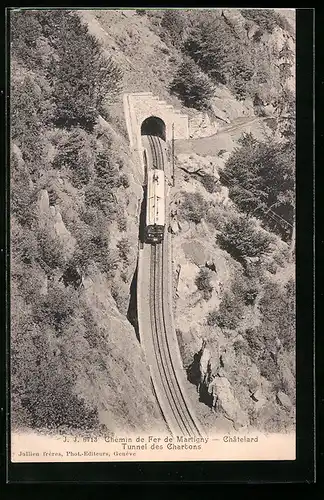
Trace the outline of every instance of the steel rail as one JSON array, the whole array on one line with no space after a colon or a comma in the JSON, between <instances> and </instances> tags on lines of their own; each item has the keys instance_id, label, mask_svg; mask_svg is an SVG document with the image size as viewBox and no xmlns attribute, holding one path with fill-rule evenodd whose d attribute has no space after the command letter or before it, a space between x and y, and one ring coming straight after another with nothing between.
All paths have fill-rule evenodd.
<instances>
[{"instance_id":1,"label":"steel rail","mask_svg":"<svg viewBox=\"0 0 324 500\"><path fill-rule=\"evenodd\" d=\"M156 354L157 362L160 357L158 369L161 377L161 365L165 378L164 384L161 378L169 405L172 410L174 417L180 429L190 436L201 435L200 431L195 422L188 407L181 387L179 383L170 350L168 339L166 319L166 314L163 297L163 288L164 272L163 255L164 247L163 242L157 247L151 246L151 273L150 280L154 275L154 292L151 290L150 298L153 299L153 306L151 310L154 314L155 328L151 331L156 333L156 339L153 339L155 349L157 349ZM165 169L162 144L158 137L152 136L147 136L151 151L153 162L156 168ZM179 425L179 418L181 422ZM172 400L171 404L170 395Z\"/></svg>"},{"instance_id":2,"label":"steel rail","mask_svg":"<svg viewBox=\"0 0 324 500\"><path fill-rule=\"evenodd\" d=\"M188 433L187 429L183 423L183 419L179 413L170 383L167 371L167 363L163 356L162 338L164 326L163 320L161 316L160 306L162 298L160 297L159 282L157 278L157 270L159 266L157 264L157 256L156 247L152 247L151 250L150 281L151 293L150 292L151 308L151 325L153 336L153 343L157 365L164 392L178 427L181 433Z\"/></svg>"}]
</instances>

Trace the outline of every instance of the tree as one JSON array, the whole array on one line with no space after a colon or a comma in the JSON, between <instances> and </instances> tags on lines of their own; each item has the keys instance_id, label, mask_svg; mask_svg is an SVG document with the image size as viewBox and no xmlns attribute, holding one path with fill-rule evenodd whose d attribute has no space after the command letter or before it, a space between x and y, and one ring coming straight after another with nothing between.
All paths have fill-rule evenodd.
<instances>
[{"instance_id":1,"label":"tree","mask_svg":"<svg viewBox=\"0 0 324 500\"><path fill-rule=\"evenodd\" d=\"M35 77L30 74L23 74L14 73L11 82L11 139L21 148L23 159L27 164L31 171L35 171L43 163L46 146L43 135L48 109L45 100L48 96L42 92L42 88L38 84Z\"/></svg>"},{"instance_id":2,"label":"tree","mask_svg":"<svg viewBox=\"0 0 324 500\"><path fill-rule=\"evenodd\" d=\"M214 90L213 86L206 75L204 75L192 59L186 57L185 59L179 68L170 86L170 91L178 96L187 107L192 107L202 111L210 108L210 100L213 96Z\"/></svg>"},{"instance_id":3,"label":"tree","mask_svg":"<svg viewBox=\"0 0 324 500\"><path fill-rule=\"evenodd\" d=\"M128 238L126 237L122 237L120 241L116 245L118 249L120 258L126 262L127 264L129 256L129 255L131 248L130 242Z\"/></svg>"},{"instance_id":4,"label":"tree","mask_svg":"<svg viewBox=\"0 0 324 500\"><path fill-rule=\"evenodd\" d=\"M184 46L184 52L194 60L203 71L207 73L214 83L228 84L233 89L244 93L245 86L244 82L250 79L253 73L253 69L251 65L250 52L247 48L245 39L234 36L232 27L227 24L222 17L210 16L206 19L201 19L191 31L186 40Z\"/></svg>"},{"instance_id":5,"label":"tree","mask_svg":"<svg viewBox=\"0 0 324 500\"><path fill-rule=\"evenodd\" d=\"M181 46L183 39L186 23L185 19L184 14L181 10L165 10L161 22L161 27L163 31L161 31L161 37L166 41L177 47Z\"/></svg>"},{"instance_id":6,"label":"tree","mask_svg":"<svg viewBox=\"0 0 324 500\"><path fill-rule=\"evenodd\" d=\"M64 138L64 139L58 146L58 152L53 163L53 167L61 169L66 167L71 173L71 180L73 185L79 188L88 183L94 171L95 155L95 149L96 143L93 137L80 127L73 127Z\"/></svg>"},{"instance_id":7,"label":"tree","mask_svg":"<svg viewBox=\"0 0 324 500\"><path fill-rule=\"evenodd\" d=\"M252 135L243 135L240 147L235 149L225 165L224 171L220 172L221 181L229 187L230 196L240 209L250 214L257 213L266 223L269 227L279 232L283 237L287 238L287 231L293 221L294 195L294 181L295 165L294 148L292 142L278 143L271 141L265 142L256 140ZM273 213L279 216L274 218Z\"/></svg>"},{"instance_id":8,"label":"tree","mask_svg":"<svg viewBox=\"0 0 324 500\"><path fill-rule=\"evenodd\" d=\"M258 228L253 220L246 216L238 214L231 217L224 225L221 233L217 238L220 243L234 258L241 259L245 257L258 257L269 251L272 238L270 234Z\"/></svg>"},{"instance_id":9,"label":"tree","mask_svg":"<svg viewBox=\"0 0 324 500\"><path fill-rule=\"evenodd\" d=\"M53 92L56 106L55 121L57 125L66 127L77 126L92 130L101 107L107 98L113 99L118 91L122 76L121 70L111 59L104 56L100 45L96 38L88 33L87 27L82 24L77 14L67 12L64 19L67 30L60 29L61 36L56 48L58 60L53 69L52 77L54 84Z\"/></svg>"},{"instance_id":10,"label":"tree","mask_svg":"<svg viewBox=\"0 0 324 500\"><path fill-rule=\"evenodd\" d=\"M280 51L279 52L279 58L284 60L284 62L291 64L293 63L294 56L294 52L290 49L289 44L287 39L286 39Z\"/></svg>"},{"instance_id":11,"label":"tree","mask_svg":"<svg viewBox=\"0 0 324 500\"><path fill-rule=\"evenodd\" d=\"M281 18L273 9L244 9L240 11L243 16L248 20L252 21L259 25L263 32L273 33L276 26L281 27L282 23Z\"/></svg>"},{"instance_id":12,"label":"tree","mask_svg":"<svg viewBox=\"0 0 324 500\"><path fill-rule=\"evenodd\" d=\"M37 12L33 11L24 10L20 11L10 11L10 28L11 50L11 55L13 59L15 59L21 63L28 69L34 69L35 65L40 65L41 60L40 55L37 49L37 40L42 36L42 27L38 20Z\"/></svg>"}]
</instances>

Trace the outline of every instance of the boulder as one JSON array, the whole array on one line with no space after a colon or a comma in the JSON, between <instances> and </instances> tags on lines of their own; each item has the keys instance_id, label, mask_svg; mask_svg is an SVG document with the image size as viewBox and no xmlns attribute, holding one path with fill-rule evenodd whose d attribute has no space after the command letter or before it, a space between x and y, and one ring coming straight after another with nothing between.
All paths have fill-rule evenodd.
<instances>
[{"instance_id":1,"label":"boulder","mask_svg":"<svg viewBox=\"0 0 324 500\"><path fill-rule=\"evenodd\" d=\"M44 189L43 188L40 192L39 199L39 207L41 214L48 213L49 211L49 198L48 191Z\"/></svg>"},{"instance_id":2,"label":"boulder","mask_svg":"<svg viewBox=\"0 0 324 500\"><path fill-rule=\"evenodd\" d=\"M187 241L182 244L182 249L184 252L187 259L193 263L198 266L203 266L206 261L206 252L205 248L199 240L195 239L193 240Z\"/></svg>"},{"instance_id":3,"label":"boulder","mask_svg":"<svg viewBox=\"0 0 324 500\"><path fill-rule=\"evenodd\" d=\"M223 377L215 377L208 387L208 392L212 395L213 399L213 405L214 409L224 413L224 414L228 419L232 420L234 425L240 427L244 426L249 424L249 420L248 416L242 409L238 401L235 397L230 383L227 378Z\"/></svg>"},{"instance_id":4,"label":"boulder","mask_svg":"<svg viewBox=\"0 0 324 500\"><path fill-rule=\"evenodd\" d=\"M286 394L281 391L279 391L276 396L277 402L282 406L288 409L290 409L294 406L293 405L290 399Z\"/></svg>"},{"instance_id":5,"label":"boulder","mask_svg":"<svg viewBox=\"0 0 324 500\"><path fill-rule=\"evenodd\" d=\"M179 222L173 219L170 223L170 232L173 234L178 234L180 230Z\"/></svg>"}]
</instances>

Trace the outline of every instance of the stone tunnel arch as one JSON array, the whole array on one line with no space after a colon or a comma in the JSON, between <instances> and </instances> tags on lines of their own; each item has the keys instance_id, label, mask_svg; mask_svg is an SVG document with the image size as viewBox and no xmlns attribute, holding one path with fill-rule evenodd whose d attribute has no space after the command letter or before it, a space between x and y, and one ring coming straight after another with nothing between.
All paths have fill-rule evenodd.
<instances>
[{"instance_id":1,"label":"stone tunnel arch","mask_svg":"<svg viewBox=\"0 0 324 500\"><path fill-rule=\"evenodd\" d=\"M166 127L165 123L161 118L154 116L150 116L143 121L141 125L141 135L151 135L160 137L162 140L166 141Z\"/></svg>"}]
</instances>

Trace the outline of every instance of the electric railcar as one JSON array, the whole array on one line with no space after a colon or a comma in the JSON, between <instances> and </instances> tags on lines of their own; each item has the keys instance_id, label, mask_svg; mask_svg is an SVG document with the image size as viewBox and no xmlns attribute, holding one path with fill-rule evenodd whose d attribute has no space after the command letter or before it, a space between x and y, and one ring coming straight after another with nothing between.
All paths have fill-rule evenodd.
<instances>
[{"instance_id":1,"label":"electric railcar","mask_svg":"<svg viewBox=\"0 0 324 500\"><path fill-rule=\"evenodd\" d=\"M161 243L163 239L165 224L165 179L163 170L153 169L147 171L147 195L146 218L146 242L154 244Z\"/></svg>"}]
</instances>

